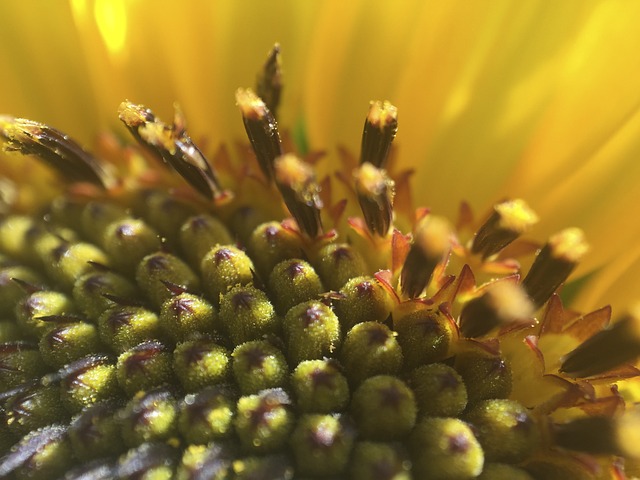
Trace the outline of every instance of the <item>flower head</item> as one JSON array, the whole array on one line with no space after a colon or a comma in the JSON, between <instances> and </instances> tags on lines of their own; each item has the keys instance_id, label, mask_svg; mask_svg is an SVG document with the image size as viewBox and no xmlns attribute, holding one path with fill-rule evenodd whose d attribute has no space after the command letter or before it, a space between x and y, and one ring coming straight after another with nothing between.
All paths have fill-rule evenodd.
<instances>
[{"instance_id":1,"label":"flower head","mask_svg":"<svg viewBox=\"0 0 640 480\"><path fill-rule=\"evenodd\" d=\"M633 313L610 325L611 309L605 308L583 315L565 309L556 292L582 262L587 247L581 228L564 229L541 244L526 239L539 217L521 198L500 199L484 219L477 219L466 203L447 221L448 208L427 209L395 147L401 109L387 101L370 101L358 154L354 148L341 148L341 166L311 148L320 137L313 113L330 107L309 101L302 121L287 110L281 43L270 50L254 89L236 89L236 122L247 135L247 142L208 149L192 131L178 104L170 122L144 104L122 101L117 115L132 139L124 142L103 134L93 153L55 127L11 116L0 116L0 136L7 150L37 157L55 180L46 192L36 179L20 178L8 167L0 228L0 308L6 320L0 323L0 475L31 478L119 476L277 478L338 476L356 478L479 478L494 475L515 478L590 478L632 475L639 455L634 435L638 427L634 388L639 373L631 364L640 353L637 320ZM92 14L112 65L126 64L128 24L141 5L76 1L71 9L75 23L90 31ZM443 125L464 122L474 103L461 89L444 111ZM510 6L498 4L497 17L509 14ZM326 12L355 10L331 4ZM466 182L450 182L453 192Z\"/></svg>"}]
</instances>

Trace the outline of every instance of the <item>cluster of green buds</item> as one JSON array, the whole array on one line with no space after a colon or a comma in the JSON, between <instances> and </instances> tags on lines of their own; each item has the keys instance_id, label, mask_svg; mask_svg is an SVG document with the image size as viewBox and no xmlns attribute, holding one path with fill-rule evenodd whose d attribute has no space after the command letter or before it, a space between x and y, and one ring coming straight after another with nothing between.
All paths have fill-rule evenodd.
<instances>
[{"instance_id":1,"label":"cluster of green buds","mask_svg":"<svg viewBox=\"0 0 640 480\"><path fill-rule=\"evenodd\" d=\"M147 154L174 168L193 189L190 196L154 186L121 192L117 176L65 135L44 124L4 117L0 121L0 133L10 149L37 155L74 182L99 186L102 193L63 193L42 212L8 213L0 222L0 478L31 479L358 479L585 479L609 472L603 459L616 458L616 471L622 472L622 458L637 456L638 418L633 416L595 415L559 422L549 417L550 405L529 405L512 392L521 374L499 347L503 332L539 332L534 316L570 274L587 247L577 230L563 231L540 250L525 279L513 276L477 289L468 265L455 277L443 273L453 251L461 251L468 264L488 266L536 219L521 200L501 202L464 247L444 219L422 212L411 236L402 235L394 226L394 183L385 170L397 126L397 111L387 102L373 102L365 122L361 157L352 190L365 218L358 224L373 253L326 228L320 186L309 163L284 152L275 116L281 87L278 47L271 52L255 92L240 89L236 99L269 196L277 189L293 219L268 218L269 211L223 188L218 174L189 137L179 111L172 125L162 123L148 108L124 101L119 116ZM640 349L640 322L632 316L584 341L564 358L557 374L572 392L580 383L571 379L595 376L631 361ZM386 258L389 270L377 273L368 262L371 255Z\"/></svg>"}]
</instances>

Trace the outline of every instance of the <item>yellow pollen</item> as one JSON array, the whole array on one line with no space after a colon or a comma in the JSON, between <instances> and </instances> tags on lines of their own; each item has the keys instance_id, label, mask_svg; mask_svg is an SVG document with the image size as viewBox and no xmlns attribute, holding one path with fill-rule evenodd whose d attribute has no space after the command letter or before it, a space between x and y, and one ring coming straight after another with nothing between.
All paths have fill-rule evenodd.
<instances>
[{"instance_id":1,"label":"yellow pollen","mask_svg":"<svg viewBox=\"0 0 640 480\"><path fill-rule=\"evenodd\" d=\"M499 204L494 207L495 211L500 215L499 226L500 228L521 234L528 230L533 225L538 222L538 217L522 199L514 199Z\"/></svg>"},{"instance_id":2,"label":"yellow pollen","mask_svg":"<svg viewBox=\"0 0 640 480\"><path fill-rule=\"evenodd\" d=\"M312 180L314 175L311 167L304 163L293 154L286 154L276 159L276 177L279 183L289 186L295 190L299 187L303 187L307 183Z\"/></svg>"},{"instance_id":3,"label":"yellow pollen","mask_svg":"<svg viewBox=\"0 0 640 480\"><path fill-rule=\"evenodd\" d=\"M176 148L175 143L171 131L165 128L164 124L155 122L153 123L147 123L141 127L138 132L143 139L149 143L156 146L161 146L171 154L175 154Z\"/></svg>"},{"instance_id":4,"label":"yellow pollen","mask_svg":"<svg viewBox=\"0 0 640 480\"><path fill-rule=\"evenodd\" d=\"M428 256L435 257L442 256L448 251L451 245L452 228L447 220L438 216L429 215L421 220L417 228L416 239L415 241Z\"/></svg>"},{"instance_id":5,"label":"yellow pollen","mask_svg":"<svg viewBox=\"0 0 640 480\"><path fill-rule=\"evenodd\" d=\"M121 103L118 109L118 114L120 119L129 127L134 127L143 125L146 122L145 113L141 107L132 103L127 100Z\"/></svg>"},{"instance_id":6,"label":"yellow pollen","mask_svg":"<svg viewBox=\"0 0 640 480\"><path fill-rule=\"evenodd\" d=\"M368 122L382 129L393 122L397 121L397 108L387 101L371 101L368 117Z\"/></svg>"},{"instance_id":7,"label":"yellow pollen","mask_svg":"<svg viewBox=\"0 0 640 480\"><path fill-rule=\"evenodd\" d=\"M534 309L532 303L522 288L517 284L510 282L497 282L487 291L497 316L504 321L510 321L529 318L533 313Z\"/></svg>"},{"instance_id":8,"label":"yellow pollen","mask_svg":"<svg viewBox=\"0 0 640 480\"><path fill-rule=\"evenodd\" d=\"M574 263L579 262L587 252L589 248L582 230L578 228L567 228L552 236L548 242L551 248L552 255L556 258L565 260Z\"/></svg>"},{"instance_id":9,"label":"yellow pollen","mask_svg":"<svg viewBox=\"0 0 640 480\"><path fill-rule=\"evenodd\" d=\"M244 117L254 120L257 120L264 117L266 113L266 104L250 89L238 89L235 95L237 104L240 108Z\"/></svg>"},{"instance_id":10,"label":"yellow pollen","mask_svg":"<svg viewBox=\"0 0 640 480\"><path fill-rule=\"evenodd\" d=\"M384 188L393 187L392 182L386 175L386 172L377 168L369 162L365 162L360 167L360 168L354 171L355 185L358 193L370 197L374 197L379 195L384 192Z\"/></svg>"}]
</instances>

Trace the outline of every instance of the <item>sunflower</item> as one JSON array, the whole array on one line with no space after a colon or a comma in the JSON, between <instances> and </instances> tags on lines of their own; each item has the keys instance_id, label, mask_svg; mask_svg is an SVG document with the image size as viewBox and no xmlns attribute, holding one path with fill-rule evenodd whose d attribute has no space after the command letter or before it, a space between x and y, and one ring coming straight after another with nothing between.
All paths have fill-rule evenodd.
<instances>
[{"instance_id":1,"label":"sunflower","mask_svg":"<svg viewBox=\"0 0 640 480\"><path fill-rule=\"evenodd\" d=\"M339 2L258 4L77 0L68 4L2 5L4 51L11 66L4 78L0 135L6 150L33 157L3 157L0 235L0 439L0 476L12 478L417 478L623 478L639 472L637 370L632 364L640 350L640 311L613 316L609 306L591 310L603 292L615 287L617 306L627 306L633 282L625 272L636 259L632 223L616 224L634 203L633 175L638 94L631 81L637 67L632 5L624 2L512 3ZM571 278L563 302L590 308L581 314L564 306L558 291Z\"/></svg>"}]
</instances>

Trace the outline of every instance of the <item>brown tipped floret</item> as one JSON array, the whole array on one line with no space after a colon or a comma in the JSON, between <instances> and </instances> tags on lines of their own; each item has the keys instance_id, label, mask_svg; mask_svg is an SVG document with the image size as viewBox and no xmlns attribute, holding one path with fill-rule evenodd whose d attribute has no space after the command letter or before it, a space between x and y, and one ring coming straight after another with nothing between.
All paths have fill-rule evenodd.
<instances>
[{"instance_id":1,"label":"brown tipped floret","mask_svg":"<svg viewBox=\"0 0 640 480\"><path fill-rule=\"evenodd\" d=\"M403 364L403 355L402 350L396 338L396 334L385 325L377 322L365 322L357 324L348 331L341 349L340 358L344 366L350 381L356 385L370 377L383 374L393 375L399 373Z\"/></svg>"},{"instance_id":2,"label":"brown tipped floret","mask_svg":"<svg viewBox=\"0 0 640 480\"><path fill-rule=\"evenodd\" d=\"M354 392L350 407L351 413L355 420L360 434L366 439L387 441L400 439L411 432L415 424L417 416L417 410L414 393L405 383L396 377L385 375L380 375L366 379Z\"/></svg>"},{"instance_id":3,"label":"brown tipped floret","mask_svg":"<svg viewBox=\"0 0 640 480\"><path fill-rule=\"evenodd\" d=\"M465 384L461 376L451 367L442 363L434 363L421 366L411 372L408 382L414 392L419 413L426 416L439 417L455 417L460 415L465 409L467 405L467 392Z\"/></svg>"},{"instance_id":4,"label":"brown tipped floret","mask_svg":"<svg viewBox=\"0 0 640 480\"><path fill-rule=\"evenodd\" d=\"M266 453L279 450L288 442L289 436L294 425L294 417L291 407L291 402L285 391L281 389L272 389L263 391L256 395L243 396L238 400L236 417L234 421L235 430L243 449L247 452L258 453Z\"/></svg>"},{"instance_id":5,"label":"brown tipped floret","mask_svg":"<svg viewBox=\"0 0 640 480\"><path fill-rule=\"evenodd\" d=\"M316 476L338 475L346 469L355 438L355 431L353 426L345 415L335 414L307 414L301 416L292 434L289 442L298 468L297 474Z\"/></svg>"},{"instance_id":6,"label":"brown tipped floret","mask_svg":"<svg viewBox=\"0 0 640 480\"><path fill-rule=\"evenodd\" d=\"M347 380L340 370L339 365L335 361L324 359L322 360L309 360L300 362L291 375L291 385L299 411L306 413L330 413L344 410L349 401L350 393Z\"/></svg>"},{"instance_id":7,"label":"brown tipped floret","mask_svg":"<svg viewBox=\"0 0 640 480\"><path fill-rule=\"evenodd\" d=\"M470 426L456 418L427 418L419 421L409 438L409 448L413 462L413 471L417 478L436 478L442 480L460 480L476 478L482 471L484 463L483 451Z\"/></svg>"},{"instance_id":8,"label":"brown tipped floret","mask_svg":"<svg viewBox=\"0 0 640 480\"><path fill-rule=\"evenodd\" d=\"M539 432L534 420L526 408L515 401L503 399L494 399L479 402L465 414L465 420L473 426L475 435L483 448L485 459L491 461L510 463L520 463L532 454L539 442Z\"/></svg>"},{"instance_id":9,"label":"brown tipped floret","mask_svg":"<svg viewBox=\"0 0 640 480\"><path fill-rule=\"evenodd\" d=\"M188 392L196 392L206 386L220 384L226 382L230 376L231 364L230 354L227 349L209 340L198 339L196 340L188 340L177 345L173 353L173 368L178 379L184 390Z\"/></svg>"},{"instance_id":10,"label":"brown tipped floret","mask_svg":"<svg viewBox=\"0 0 640 480\"><path fill-rule=\"evenodd\" d=\"M390 293L376 278L367 276L355 276L345 283L339 291L340 296L334 303L334 308L338 316L343 327L346 329L350 328L359 323L372 321L384 323L389 317L393 308L393 300Z\"/></svg>"},{"instance_id":11,"label":"brown tipped floret","mask_svg":"<svg viewBox=\"0 0 640 480\"><path fill-rule=\"evenodd\" d=\"M289 369L284 354L275 346L264 340L248 341L239 345L232 351L232 367L234 376L241 392L246 395L257 393L262 390L270 388L285 387L288 382Z\"/></svg>"}]
</instances>

